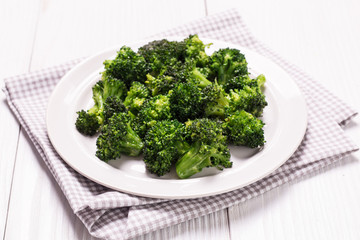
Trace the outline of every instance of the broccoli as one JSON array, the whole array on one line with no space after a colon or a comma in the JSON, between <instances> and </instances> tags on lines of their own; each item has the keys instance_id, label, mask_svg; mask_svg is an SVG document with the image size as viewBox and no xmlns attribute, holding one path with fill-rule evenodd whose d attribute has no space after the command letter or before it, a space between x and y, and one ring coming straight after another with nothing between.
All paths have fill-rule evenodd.
<instances>
[{"instance_id":1,"label":"broccoli","mask_svg":"<svg viewBox=\"0 0 360 240\"><path fill-rule=\"evenodd\" d=\"M263 87L266 80L264 75L260 74L262 75L260 75L254 79L252 77L251 79L249 75L243 75L237 76L233 78L228 80L223 86L224 90L227 92L229 92L231 90L237 89L240 90L244 88L245 86L249 86L250 88L254 88L258 87L262 88Z\"/></svg>"},{"instance_id":2,"label":"broccoli","mask_svg":"<svg viewBox=\"0 0 360 240\"><path fill-rule=\"evenodd\" d=\"M176 171L179 178L184 179L189 177L201 171L206 167L215 167L220 170L233 167L230 158L230 152L226 143L226 137L223 133L223 128L221 122L212 120L207 118L202 118L200 119L190 120L185 123L186 127L186 136L189 140L188 141L190 146L183 156L176 162Z\"/></svg>"},{"instance_id":3,"label":"broccoli","mask_svg":"<svg viewBox=\"0 0 360 240\"><path fill-rule=\"evenodd\" d=\"M180 42L176 41L171 41L164 39L160 40L156 40L149 43L139 48L138 52L146 61L149 65L150 69L149 73L155 77L162 74L166 71L169 66L175 65L181 62L181 63L185 61L185 52L186 44L180 40Z\"/></svg>"},{"instance_id":4,"label":"broccoli","mask_svg":"<svg viewBox=\"0 0 360 240\"><path fill-rule=\"evenodd\" d=\"M101 125L99 122L97 115L94 113L90 113L84 110L81 110L77 112L78 115L75 123L76 129L81 133L85 135L92 136L96 134Z\"/></svg>"},{"instance_id":5,"label":"broccoli","mask_svg":"<svg viewBox=\"0 0 360 240\"><path fill-rule=\"evenodd\" d=\"M166 120L170 120L172 117L170 110L170 103L168 95L158 95L151 98L146 101L136 117L135 118L133 125L134 130L143 138L145 135L148 129L152 127L157 121Z\"/></svg>"},{"instance_id":6,"label":"broccoli","mask_svg":"<svg viewBox=\"0 0 360 240\"><path fill-rule=\"evenodd\" d=\"M158 121L155 125L150 128L144 139L145 148L144 146L144 161L147 169L151 173L161 176L169 172L171 168L179 158L188 148L188 146L184 138L185 134L185 129L184 124L176 120L166 120L162 121Z\"/></svg>"},{"instance_id":7,"label":"broccoli","mask_svg":"<svg viewBox=\"0 0 360 240\"><path fill-rule=\"evenodd\" d=\"M246 85L241 89L231 89L228 94L216 81L202 89L202 94L205 100L205 116L210 117L215 117L220 119L224 119L226 115L228 115L239 110L244 110L252 114L257 117L261 116L265 107L267 103L265 96L261 89L264 83L265 79L262 74L258 78L254 79L255 84L250 85Z\"/></svg>"},{"instance_id":8,"label":"broccoli","mask_svg":"<svg viewBox=\"0 0 360 240\"><path fill-rule=\"evenodd\" d=\"M129 47L123 45L117 53L117 56L112 60L104 60L104 69L103 76L109 76L117 78L124 81L127 87L130 87L131 83L134 81L144 82L146 78L146 75L149 71L150 67L146 61L145 61L144 57L135 52Z\"/></svg>"},{"instance_id":9,"label":"broccoli","mask_svg":"<svg viewBox=\"0 0 360 240\"><path fill-rule=\"evenodd\" d=\"M217 79L218 83L223 86L227 84L232 78L239 76L246 75L248 74L247 63L244 55L237 49L227 48L223 48L216 51L211 55L210 60L210 68L212 72L213 77Z\"/></svg>"},{"instance_id":10,"label":"broccoli","mask_svg":"<svg viewBox=\"0 0 360 240\"><path fill-rule=\"evenodd\" d=\"M105 125L112 116L113 115L119 112L126 112L127 110L120 97L116 96L110 96L105 100L103 113L104 119L104 123Z\"/></svg>"},{"instance_id":11,"label":"broccoli","mask_svg":"<svg viewBox=\"0 0 360 240\"><path fill-rule=\"evenodd\" d=\"M216 82L212 84L207 86L203 89L202 90L203 95L206 100L205 103L205 116L210 117L215 117L220 119L224 119L227 109L229 105L229 100L227 97L227 95L222 87Z\"/></svg>"},{"instance_id":12,"label":"broccoli","mask_svg":"<svg viewBox=\"0 0 360 240\"><path fill-rule=\"evenodd\" d=\"M249 75L245 57L239 50L230 48L219 49L209 56L205 50L212 44L205 44L195 33L180 41L170 41L166 39L152 41L142 46L136 52L127 46L121 47L113 60L104 60L104 69L101 73L101 79L92 88L94 104L89 110L79 110L75 125L79 132L91 136L99 133L96 143L96 156L106 162L119 158L123 155L136 156L144 154L143 160L149 172L161 177L174 167L179 178L188 178L208 167L213 167L221 170L232 167L228 145L239 145L255 148L263 146L265 141L263 128L265 124L259 118L267 104L263 90L266 79L263 74L254 78Z\"/></svg>"},{"instance_id":13,"label":"broccoli","mask_svg":"<svg viewBox=\"0 0 360 240\"><path fill-rule=\"evenodd\" d=\"M145 83L147 87L151 92L151 96L155 96L159 94L167 94L169 90L170 90L173 88L177 81L173 76L167 75L160 75L156 77L152 76L151 74L147 74L147 79L145 82Z\"/></svg>"},{"instance_id":14,"label":"broccoli","mask_svg":"<svg viewBox=\"0 0 360 240\"><path fill-rule=\"evenodd\" d=\"M251 114L243 110L237 111L225 119L224 124L225 133L228 138L228 142L235 145L240 145L247 146L253 148L259 147L264 145L265 141L263 128L265 124L259 119L258 119Z\"/></svg>"},{"instance_id":15,"label":"broccoli","mask_svg":"<svg viewBox=\"0 0 360 240\"><path fill-rule=\"evenodd\" d=\"M200 88L203 88L213 83L212 82L209 78L211 71L209 68L205 67L201 68L202 67L196 67L193 62L188 62L186 66L187 66L186 72L185 73L187 77L187 82L190 82L194 84Z\"/></svg>"},{"instance_id":16,"label":"broccoli","mask_svg":"<svg viewBox=\"0 0 360 240\"><path fill-rule=\"evenodd\" d=\"M190 119L194 119L203 116L204 104L204 99L202 93L199 88L195 85L191 83L179 83L169 92L170 98L170 108L172 116L178 120L184 122Z\"/></svg>"},{"instance_id":17,"label":"broccoli","mask_svg":"<svg viewBox=\"0 0 360 240\"><path fill-rule=\"evenodd\" d=\"M96 145L97 147L96 156L103 161L107 162L114 159L121 157L121 154L132 156L138 156L142 151L144 145L141 138L135 133L130 124L130 119L127 113L123 112L114 114L111 118L108 119L108 123L104 125L98 138L97 137Z\"/></svg>"},{"instance_id":18,"label":"broccoli","mask_svg":"<svg viewBox=\"0 0 360 240\"><path fill-rule=\"evenodd\" d=\"M78 131L83 134L91 136L95 134L100 128L104 122L104 105L107 98L111 96L115 96L122 100L126 94L127 89L123 81L117 79L115 78L107 77L102 80L98 81L92 88L94 106L87 110L88 111L82 110L77 112L78 115L76 120L75 125Z\"/></svg>"},{"instance_id":19,"label":"broccoli","mask_svg":"<svg viewBox=\"0 0 360 240\"><path fill-rule=\"evenodd\" d=\"M150 96L150 95L149 91L145 85L139 82L135 81L134 80L131 84L130 88L124 101L124 105L126 106L129 111L136 115L138 112L142 107L145 102Z\"/></svg>"},{"instance_id":20,"label":"broccoli","mask_svg":"<svg viewBox=\"0 0 360 240\"><path fill-rule=\"evenodd\" d=\"M186 55L185 60L188 61L194 61L196 66L199 67L203 67L207 65L210 59L210 57L206 54L205 49L211 45L212 44L205 44L199 39L198 35L194 34L195 35L190 35L188 38L184 39L184 41L186 45Z\"/></svg>"},{"instance_id":21,"label":"broccoli","mask_svg":"<svg viewBox=\"0 0 360 240\"><path fill-rule=\"evenodd\" d=\"M264 94L259 87L253 87L245 86L244 88L240 90L236 89L235 90L231 90L227 97L229 101L229 106L227 110L229 114L238 110L244 110L252 114L257 117L261 116L263 112L263 109L267 106L267 102Z\"/></svg>"}]
</instances>

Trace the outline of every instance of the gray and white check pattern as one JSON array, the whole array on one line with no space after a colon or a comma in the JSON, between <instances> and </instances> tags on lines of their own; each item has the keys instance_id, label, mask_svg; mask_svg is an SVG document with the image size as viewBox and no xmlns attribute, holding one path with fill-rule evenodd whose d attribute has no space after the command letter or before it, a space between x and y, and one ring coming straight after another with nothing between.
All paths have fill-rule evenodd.
<instances>
[{"instance_id":1,"label":"gray and white check pattern","mask_svg":"<svg viewBox=\"0 0 360 240\"><path fill-rule=\"evenodd\" d=\"M155 36L164 36L198 34L202 37L217 39L244 46L263 55L279 65L294 79L304 94L308 105L309 113L309 119L307 131L302 143L290 159L271 175L248 186L234 191L214 196L185 200L167 200L146 198L127 194L112 190L95 183L82 176L69 167L59 156L52 146L48 137L45 122L45 115L48 99L52 91L63 75L81 60L76 60L57 66L5 79L5 86L4 90L10 107L25 130L61 188L76 215L81 219L91 234L97 237L108 239L126 239L217 211L245 201L301 176L319 169L337 161L358 149L345 135L341 127L351 120L357 113L347 105L299 69L279 56L254 38L243 22L240 16L236 10L230 10L225 12L210 16L173 29Z\"/></svg>"}]
</instances>

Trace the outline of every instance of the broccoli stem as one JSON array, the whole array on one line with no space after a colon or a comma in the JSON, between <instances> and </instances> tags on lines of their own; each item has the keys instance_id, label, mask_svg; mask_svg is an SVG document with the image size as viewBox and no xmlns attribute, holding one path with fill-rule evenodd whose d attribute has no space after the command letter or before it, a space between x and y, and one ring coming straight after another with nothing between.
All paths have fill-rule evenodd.
<instances>
[{"instance_id":1,"label":"broccoli stem","mask_svg":"<svg viewBox=\"0 0 360 240\"><path fill-rule=\"evenodd\" d=\"M176 166L176 171L179 178L184 179L188 178L196 173L201 172L203 168L210 167L215 167L220 170L223 170L222 164L228 165L229 164L225 164L228 160L225 156L219 153L218 149L214 146L204 144L200 141L196 141L184 155L177 161ZM219 160L215 163L212 162L212 159L217 159Z\"/></svg>"},{"instance_id":2,"label":"broccoli stem","mask_svg":"<svg viewBox=\"0 0 360 240\"><path fill-rule=\"evenodd\" d=\"M213 83L207 79L197 68L194 68L191 73L192 73L192 77L198 81L199 81L197 85L198 87L203 88Z\"/></svg>"},{"instance_id":3,"label":"broccoli stem","mask_svg":"<svg viewBox=\"0 0 360 240\"><path fill-rule=\"evenodd\" d=\"M139 137L131 127L129 123L127 123L127 134L124 139L125 140L120 143L119 143L122 154L123 153L129 156L138 156L141 152L144 146L144 145L141 138Z\"/></svg>"},{"instance_id":4,"label":"broccoli stem","mask_svg":"<svg viewBox=\"0 0 360 240\"><path fill-rule=\"evenodd\" d=\"M209 153L202 154L200 153L201 143L202 142L198 141L191 147L189 151L178 160L176 164L176 171L179 178L184 179L188 178L193 175L201 171L203 168L211 165L210 157Z\"/></svg>"},{"instance_id":5,"label":"broccoli stem","mask_svg":"<svg viewBox=\"0 0 360 240\"><path fill-rule=\"evenodd\" d=\"M217 106L206 107L205 112L205 114L206 116L217 117L221 119L223 119L225 116L225 111L224 106L220 105L215 105Z\"/></svg>"},{"instance_id":6,"label":"broccoli stem","mask_svg":"<svg viewBox=\"0 0 360 240\"><path fill-rule=\"evenodd\" d=\"M225 116L226 109L229 105L229 100L222 94L221 93L218 99L216 99L216 105L208 105L205 109L205 115L208 116L219 117L217 118L223 119Z\"/></svg>"}]
</instances>

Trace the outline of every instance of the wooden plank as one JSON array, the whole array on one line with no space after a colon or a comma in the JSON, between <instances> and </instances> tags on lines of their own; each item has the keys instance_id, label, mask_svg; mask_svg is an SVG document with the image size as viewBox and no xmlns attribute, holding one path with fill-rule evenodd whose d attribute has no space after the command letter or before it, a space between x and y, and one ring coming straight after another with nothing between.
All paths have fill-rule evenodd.
<instances>
[{"instance_id":1,"label":"wooden plank","mask_svg":"<svg viewBox=\"0 0 360 240\"><path fill-rule=\"evenodd\" d=\"M3 78L28 71L35 32L35 28L38 14L38 7L39 5L37 1L0 1L0 14L1 18L0 25L0 31L2 34L0 38L0 64L1 68L0 75L0 88L4 87ZM19 125L6 103L5 94L0 90L0 117L1 121L0 128L0 177L0 187L1 191L0 202L0 236L4 236L5 228L13 175L13 171L19 135Z\"/></svg>"},{"instance_id":2,"label":"wooden plank","mask_svg":"<svg viewBox=\"0 0 360 240\"><path fill-rule=\"evenodd\" d=\"M174 1L118 1L110 0L105 3L93 0L87 1L54 0L43 2L37 28L37 33L31 63L31 70L37 69L75 58L90 55L110 46L140 39L205 15L204 2L200 0ZM5 239L89 239L90 237L83 225L75 216L59 188L39 156L31 146L26 136L23 132L20 138L7 226ZM209 239L223 239L228 237L227 212L226 210L143 236L142 239L152 239L162 236L172 238L183 236L187 238Z\"/></svg>"},{"instance_id":3,"label":"wooden plank","mask_svg":"<svg viewBox=\"0 0 360 240\"><path fill-rule=\"evenodd\" d=\"M30 143L25 133L21 131L19 143L10 203L9 212L5 239L91 239L89 233L84 230L84 226L73 213L65 197L43 161L34 147Z\"/></svg>"},{"instance_id":4,"label":"wooden plank","mask_svg":"<svg viewBox=\"0 0 360 240\"><path fill-rule=\"evenodd\" d=\"M228 239L230 238L229 226L228 225L228 215L226 209L199 218L193 219L183 223L170 227L163 229L138 237L131 239L134 240L145 240L168 239L207 239L211 240Z\"/></svg>"},{"instance_id":5,"label":"wooden plank","mask_svg":"<svg viewBox=\"0 0 360 240\"><path fill-rule=\"evenodd\" d=\"M36 69L68 60L93 54L112 46L140 40L154 34L203 16L205 15L204 4L202 0L191 1L191 0L182 1L178 0L168 1L150 1L140 0L134 1L128 0L124 1L110 0L103 3L95 0L85 1L70 1L72 0L61 1L53 0L46 3L43 8L38 27L39 29L35 44L31 68Z\"/></svg>"},{"instance_id":6,"label":"wooden plank","mask_svg":"<svg viewBox=\"0 0 360 240\"><path fill-rule=\"evenodd\" d=\"M358 93L360 86L357 78L360 59L360 34L359 30L360 22L358 11L360 5L358 1L284 1L270 2L258 0L245 2L207 0L209 14L231 7L236 7L255 36L282 56L297 65L326 86L334 93L353 105L359 112L360 108L360 97ZM359 162L360 156L358 151L350 157L332 167L320 171L306 178L300 180L295 184L287 184L262 196L229 209L229 217L232 239L360 239L358 216L360 212L359 202L360 198L358 182L360 166ZM360 121L358 116L346 129L347 134L359 145L360 141Z\"/></svg>"}]
</instances>

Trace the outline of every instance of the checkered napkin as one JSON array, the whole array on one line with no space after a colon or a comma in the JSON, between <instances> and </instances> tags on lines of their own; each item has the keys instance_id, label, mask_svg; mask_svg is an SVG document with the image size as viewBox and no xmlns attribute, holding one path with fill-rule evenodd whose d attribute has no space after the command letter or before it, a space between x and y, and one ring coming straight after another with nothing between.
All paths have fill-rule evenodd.
<instances>
[{"instance_id":1,"label":"checkered napkin","mask_svg":"<svg viewBox=\"0 0 360 240\"><path fill-rule=\"evenodd\" d=\"M308 128L302 143L290 159L271 175L248 186L223 194L202 198L183 200L168 200L140 197L123 193L106 188L87 179L70 168L59 156L52 146L48 137L45 122L45 115L48 99L54 87L65 73L81 60L76 60L65 64L6 79L4 90L10 107L25 130L61 188L75 213L83 222L91 234L97 237L109 239L125 239L141 235L146 233L220 210L245 201L298 177L326 166L359 149L344 135L342 127L357 113L296 67L277 55L255 39L247 29L237 11L230 10L225 12L210 16L160 34L158 36L186 35L197 33L201 37L217 39L244 46L263 55L279 65L294 79L302 91L306 99L308 107Z\"/></svg>"}]
</instances>

